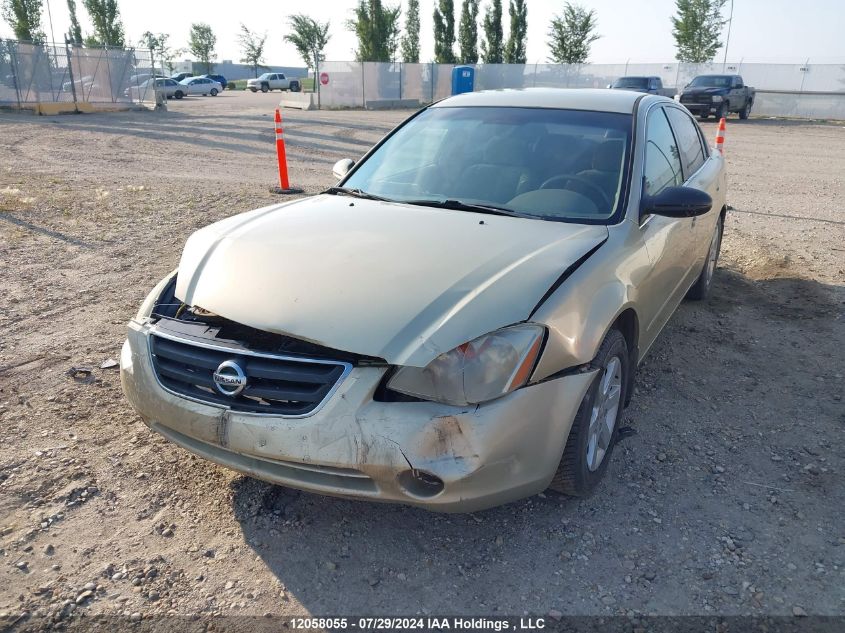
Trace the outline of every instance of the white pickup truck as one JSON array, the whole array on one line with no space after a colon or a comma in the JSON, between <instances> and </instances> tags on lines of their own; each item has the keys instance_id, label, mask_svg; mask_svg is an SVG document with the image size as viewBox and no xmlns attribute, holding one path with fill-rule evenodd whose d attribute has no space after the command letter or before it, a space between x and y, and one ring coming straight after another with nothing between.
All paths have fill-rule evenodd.
<instances>
[{"instance_id":1,"label":"white pickup truck","mask_svg":"<svg viewBox=\"0 0 845 633\"><path fill-rule=\"evenodd\" d=\"M249 79L247 83L247 88L255 93L259 90L266 92L276 89L284 91L301 92L301 82L297 79L289 79L282 73L265 73L256 78Z\"/></svg>"}]
</instances>

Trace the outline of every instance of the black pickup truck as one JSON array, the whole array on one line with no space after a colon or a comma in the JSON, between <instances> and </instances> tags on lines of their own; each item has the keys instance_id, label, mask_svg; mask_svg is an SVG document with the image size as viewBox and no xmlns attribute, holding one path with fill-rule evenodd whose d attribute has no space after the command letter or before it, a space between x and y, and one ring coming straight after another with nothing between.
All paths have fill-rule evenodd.
<instances>
[{"instance_id":1,"label":"black pickup truck","mask_svg":"<svg viewBox=\"0 0 845 633\"><path fill-rule=\"evenodd\" d=\"M679 100L691 113L699 115L701 119L705 119L712 114L717 118L727 117L729 113L736 112L741 119L748 119L755 97L755 89L745 85L741 75L702 75L694 78L683 90L680 95Z\"/></svg>"}]
</instances>

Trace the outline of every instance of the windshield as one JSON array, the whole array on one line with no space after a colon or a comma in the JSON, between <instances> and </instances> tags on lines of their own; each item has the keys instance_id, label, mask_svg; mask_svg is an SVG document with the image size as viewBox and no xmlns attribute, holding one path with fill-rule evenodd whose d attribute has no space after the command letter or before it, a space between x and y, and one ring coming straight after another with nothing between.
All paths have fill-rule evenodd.
<instances>
[{"instance_id":1,"label":"windshield","mask_svg":"<svg viewBox=\"0 0 845 633\"><path fill-rule=\"evenodd\" d=\"M258 79L269 79L271 74L269 73L264 73L257 78Z\"/></svg>"},{"instance_id":2,"label":"windshield","mask_svg":"<svg viewBox=\"0 0 845 633\"><path fill-rule=\"evenodd\" d=\"M731 86L731 76L698 76L690 84L691 87L710 87L727 88Z\"/></svg>"},{"instance_id":3,"label":"windshield","mask_svg":"<svg viewBox=\"0 0 845 633\"><path fill-rule=\"evenodd\" d=\"M467 205L486 205L532 217L554 220L605 224L620 208L629 149L632 116L628 114L552 109L497 107L433 107L415 117L390 137L343 182L342 186L391 200L421 204L459 201Z\"/></svg>"},{"instance_id":4,"label":"windshield","mask_svg":"<svg viewBox=\"0 0 845 633\"><path fill-rule=\"evenodd\" d=\"M648 78L644 77L624 77L616 80L613 85L614 88L648 88Z\"/></svg>"}]
</instances>

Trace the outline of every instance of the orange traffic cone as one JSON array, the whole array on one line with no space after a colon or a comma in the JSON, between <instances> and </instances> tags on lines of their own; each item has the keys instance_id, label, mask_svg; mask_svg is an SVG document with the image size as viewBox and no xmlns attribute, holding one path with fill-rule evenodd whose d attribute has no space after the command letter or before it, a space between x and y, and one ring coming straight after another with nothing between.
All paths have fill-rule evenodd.
<instances>
[{"instance_id":1,"label":"orange traffic cone","mask_svg":"<svg viewBox=\"0 0 845 633\"><path fill-rule=\"evenodd\" d=\"M284 136L280 108L275 109L275 132L279 177L279 186L275 186L270 188L271 193L284 194L291 194L302 193L303 189L292 188L289 183Z\"/></svg>"},{"instance_id":2,"label":"orange traffic cone","mask_svg":"<svg viewBox=\"0 0 845 633\"><path fill-rule=\"evenodd\" d=\"M726 129L726 120L723 116L719 122L717 134L716 139L716 149L724 156L724 144Z\"/></svg>"}]
</instances>

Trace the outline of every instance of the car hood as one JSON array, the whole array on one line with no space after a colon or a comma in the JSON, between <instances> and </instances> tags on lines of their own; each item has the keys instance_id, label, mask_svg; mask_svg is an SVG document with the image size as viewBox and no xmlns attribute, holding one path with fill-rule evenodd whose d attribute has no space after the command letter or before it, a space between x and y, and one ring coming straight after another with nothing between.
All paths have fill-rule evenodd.
<instances>
[{"instance_id":1,"label":"car hood","mask_svg":"<svg viewBox=\"0 0 845 633\"><path fill-rule=\"evenodd\" d=\"M711 94L723 94L729 92L729 89L725 88L715 87L696 87L694 88L688 88L683 91L683 94L688 95Z\"/></svg>"},{"instance_id":2,"label":"car hood","mask_svg":"<svg viewBox=\"0 0 845 633\"><path fill-rule=\"evenodd\" d=\"M321 195L286 204L273 206L234 216L195 232L187 241L179 267L176 295L181 301L257 329L296 337L339 350L382 358L392 364L424 366L438 355L490 331L527 319L538 302L566 269L607 238L607 227L496 216L328 195Z\"/></svg>"}]
</instances>

